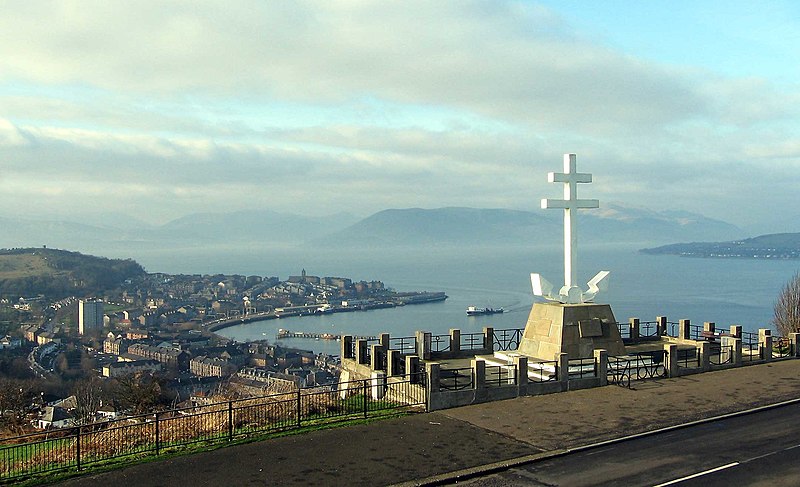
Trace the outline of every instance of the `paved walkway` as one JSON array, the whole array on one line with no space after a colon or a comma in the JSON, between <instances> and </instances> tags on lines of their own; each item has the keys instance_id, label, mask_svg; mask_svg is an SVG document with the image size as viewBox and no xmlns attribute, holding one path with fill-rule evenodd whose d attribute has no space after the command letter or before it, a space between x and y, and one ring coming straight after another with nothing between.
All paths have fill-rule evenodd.
<instances>
[{"instance_id":1,"label":"paved walkway","mask_svg":"<svg viewBox=\"0 0 800 487\"><path fill-rule=\"evenodd\" d=\"M800 397L800 360L785 361L676 378L633 383L633 390L614 386L488 403L269 440L137 465L105 473L80 477L61 483L66 486L127 485L149 486L288 485L386 485L417 480L543 452L578 446L721 414Z\"/></svg>"}]
</instances>

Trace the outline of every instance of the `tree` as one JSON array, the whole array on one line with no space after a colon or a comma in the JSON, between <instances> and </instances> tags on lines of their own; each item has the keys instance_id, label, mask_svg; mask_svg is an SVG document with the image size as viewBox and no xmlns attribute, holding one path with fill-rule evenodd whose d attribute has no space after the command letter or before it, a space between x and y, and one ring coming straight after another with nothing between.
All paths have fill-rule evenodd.
<instances>
[{"instance_id":1,"label":"tree","mask_svg":"<svg viewBox=\"0 0 800 487\"><path fill-rule=\"evenodd\" d=\"M34 398L38 396L40 389L37 383L31 380L25 380L10 378L0 378L0 420L0 424L10 431L15 434L20 434L24 432L24 427L27 423L27 415L32 410Z\"/></svg>"},{"instance_id":2,"label":"tree","mask_svg":"<svg viewBox=\"0 0 800 487\"><path fill-rule=\"evenodd\" d=\"M92 422L98 409L101 405L102 391L99 379L95 377L91 377L78 383L75 389L76 405L75 416L78 424L87 424Z\"/></svg>"},{"instance_id":3,"label":"tree","mask_svg":"<svg viewBox=\"0 0 800 487\"><path fill-rule=\"evenodd\" d=\"M780 336L787 336L791 333L795 333L800 332L800 273L796 273L783 288L775 304L773 322Z\"/></svg>"}]
</instances>

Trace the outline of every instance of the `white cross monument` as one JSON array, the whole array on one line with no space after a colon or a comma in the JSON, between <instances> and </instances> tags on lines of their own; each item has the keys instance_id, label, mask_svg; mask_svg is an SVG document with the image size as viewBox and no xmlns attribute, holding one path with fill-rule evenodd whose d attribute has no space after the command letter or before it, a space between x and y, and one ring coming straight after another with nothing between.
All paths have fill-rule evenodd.
<instances>
[{"instance_id":1,"label":"white cross monument","mask_svg":"<svg viewBox=\"0 0 800 487\"><path fill-rule=\"evenodd\" d=\"M591 303L596 295L607 288L608 271L601 271L588 282L588 290L584 292L577 284L576 262L577 258L577 243L576 222L578 209L599 208L599 201L595 199L577 199L577 183L592 183L592 177L591 173L577 173L576 168L576 154L564 154L564 173L549 172L548 181L552 183L564 183L564 198L560 200L556 199L542 199L541 204L542 209L550 209L555 208L564 210L564 285L556 295L552 294L553 286L539 274L535 273L530 274L534 295L541 296L549 300L556 301L567 304Z\"/></svg>"}]
</instances>

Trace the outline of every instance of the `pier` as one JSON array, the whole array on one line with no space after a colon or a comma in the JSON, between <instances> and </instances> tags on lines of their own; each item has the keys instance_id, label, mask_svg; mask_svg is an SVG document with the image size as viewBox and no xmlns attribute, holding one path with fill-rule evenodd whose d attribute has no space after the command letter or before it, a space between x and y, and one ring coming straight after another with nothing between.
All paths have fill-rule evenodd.
<instances>
[{"instance_id":1,"label":"pier","mask_svg":"<svg viewBox=\"0 0 800 487\"><path fill-rule=\"evenodd\" d=\"M299 331L295 332L289 330L279 329L276 337L277 339L294 338L316 339L331 340L340 340L342 335L327 333L313 333ZM377 337L373 336L354 336L354 339L377 340Z\"/></svg>"}]
</instances>

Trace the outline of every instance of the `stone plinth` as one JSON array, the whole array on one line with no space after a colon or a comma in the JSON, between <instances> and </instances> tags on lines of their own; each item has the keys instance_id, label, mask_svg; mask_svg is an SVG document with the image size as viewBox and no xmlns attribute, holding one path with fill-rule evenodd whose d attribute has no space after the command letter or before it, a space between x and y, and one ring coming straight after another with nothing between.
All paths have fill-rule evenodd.
<instances>
[{"instance_id":1,"label":"stone plinth","mask_svg":"<svg viewBox=\"0 0 800 487\"><path fill-rule=\"evenodd\" d=\"M594 357L594 349L606 349L609 355L625 355L625 349L610 304L567 304L550 302L548 303L535 303L532 307L518 351L522 354L544 360L551 360L559 353L567 353L570 359Z\"/></svg>"}]
</instances>

